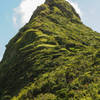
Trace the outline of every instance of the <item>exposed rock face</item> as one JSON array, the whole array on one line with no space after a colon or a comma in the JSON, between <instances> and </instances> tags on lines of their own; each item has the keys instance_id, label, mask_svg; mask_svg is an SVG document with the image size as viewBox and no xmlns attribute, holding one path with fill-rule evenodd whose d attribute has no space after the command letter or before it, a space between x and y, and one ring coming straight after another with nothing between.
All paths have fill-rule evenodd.
<instances>
[{"instance_id":1,"label":"exposed rock face","mask_svg":"<svg viewBox=\"0 0 100 100\"><path fill-rule=\"evenodd\" d=\"M38 7L32 16L29 22L24 27L20 29L16 36L11 39L6 47L6 50L2 61L0 64L0 100L73 100L99 100L100 96L100 70L100 34L94 31L88 27L83 24L79 16L74 9L69 3L64 0L47 0L44 4Z\"/></svg>"}]
</instances>

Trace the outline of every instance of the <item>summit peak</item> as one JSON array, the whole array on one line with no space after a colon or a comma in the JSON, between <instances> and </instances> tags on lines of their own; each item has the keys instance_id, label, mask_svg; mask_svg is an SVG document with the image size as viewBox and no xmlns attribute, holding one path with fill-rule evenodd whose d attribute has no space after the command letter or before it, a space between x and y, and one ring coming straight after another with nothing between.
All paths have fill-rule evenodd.
<instances>
[{"instance_id":1,"label":"summit peak","mask_svg":"<svg viewBox=\"0 0 100 100\"><path fill-rule=\"evenodd\" d=\"M52 14L56 14L59 13L59 14L71 19L75 18L76 19L79 21L80 21L80 17L73 7L68 1L64 0L46 0L45 3L38 7L37 8L33 14L31 18L31 20L35 18L36 17L41 16L45 16L43 15L47 16L51 14L52 12ZM59 9L55 11L54 9L56 8Z\"/></svg>"}]
</instances>

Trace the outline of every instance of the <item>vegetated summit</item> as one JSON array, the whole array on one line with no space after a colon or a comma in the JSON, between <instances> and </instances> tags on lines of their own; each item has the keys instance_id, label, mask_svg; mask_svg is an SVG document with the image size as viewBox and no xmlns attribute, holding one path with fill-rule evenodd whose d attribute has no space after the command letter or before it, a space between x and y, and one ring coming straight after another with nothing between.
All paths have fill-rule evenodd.
<instances>
[{"instance_id":1,"label":"vegetated summit","mask_svg":"<svg viewBox=\"0 0 100 100\"><path fill-rule=\"evenodd\" d=\"M39 6L33 14L29 22L23 27L19 31L16 36L12 38L6 46L6 50L3 58L0 64L0 100L100 100L100 33L98 33L83 24L79 16L71 5L67 1L63 0L47 0L43 5Z\"/></svg>"}]
</instances>

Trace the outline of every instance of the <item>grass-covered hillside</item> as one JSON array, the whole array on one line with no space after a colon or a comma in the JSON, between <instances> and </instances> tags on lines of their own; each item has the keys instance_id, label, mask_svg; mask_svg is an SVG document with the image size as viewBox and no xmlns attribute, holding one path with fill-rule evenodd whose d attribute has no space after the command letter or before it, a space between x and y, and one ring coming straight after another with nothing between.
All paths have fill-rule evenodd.
<instances>
[{"instance_id":1,"label":"grass-covered hillside","mask_svg":"<svg viewBox=\"0 0 100 100\"><path fill-rule=\"evenodd\" d=\"M20 29L16 36L12 38L6 46L6 50L3 59L0 63L0 100L100 100L100 33L98 33L83 24L79 16L74 9L69 3L64 0L47 0L44 4L38 7L32 16L29 22L24 27Z\"/></svg>"}]
</instances>

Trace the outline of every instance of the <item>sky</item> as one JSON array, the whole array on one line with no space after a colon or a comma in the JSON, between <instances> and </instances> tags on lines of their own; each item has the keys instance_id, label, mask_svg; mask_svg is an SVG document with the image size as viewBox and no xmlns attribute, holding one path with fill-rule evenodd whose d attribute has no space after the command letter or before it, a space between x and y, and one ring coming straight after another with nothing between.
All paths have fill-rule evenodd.
<instances>
[{"instance_id":1,"label":"sky","mask_svg":"<svg viewBox=\"0 0 100 100\"><path fill-rule=\"evenodd\" d=\"M30 18L34 11L37 7L38 6L44 3L46 1L44 0L0 0L0 60L2 59L5 49L5 47L10 39L17 33L20 28L28 22ZM100 8L100 0L66 0L69 2L73 5L78 14L81 16L81 20L82 20L84 24L90 27L95 31L99 32L100 34L100 10L99 12Z\"/></svg>"}]
</instances>

